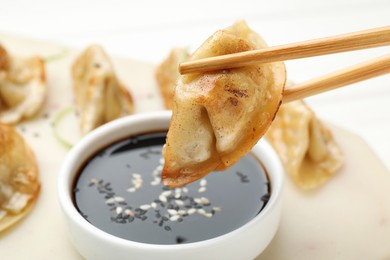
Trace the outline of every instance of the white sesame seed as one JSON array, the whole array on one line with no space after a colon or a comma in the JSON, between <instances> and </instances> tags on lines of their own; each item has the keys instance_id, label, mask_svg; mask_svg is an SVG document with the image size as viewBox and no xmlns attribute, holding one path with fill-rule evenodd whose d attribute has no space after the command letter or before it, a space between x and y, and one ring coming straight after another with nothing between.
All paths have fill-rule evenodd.
<instances>
[{"instance_id":1,"label":"white sesame seed","mask_svg":"<svg viewBox=\"0 0 390 260\"><path fill-rule=\"evenodd\" d=\"M185 187L183 188L182 189L184 193L188 193L188 188Z\"/></svg>"},{"instance_id":2,"label":"white sesame seed","mask_svg":"<svg viewBox=\"0 0 390 260\"><path fill-rule=\"evenodd\" d=\"M92 178L90 181L90 183L96 184L97 182L98 184L98 180L96 178Z\"/></svg>"},{"instance_id":3,"label":"white sesame seed","mask_svg":"<svg viewBox=\"0 0 390 260\"><path fill-rule=\"evenodd\" d=\"M164 166L160 165L156 167L156 170L160 172L162 171L163 167Z\"/></svg>"},{"instance_id":4,"label":"white sesame seed","mask_svg":"<svg viewBox=\"0 0 390 260\"><path fill-rule=\"evenodd\" d=\"M162 202L167 202L167 198L162 194L159 196L159 200Z\"/></svg>"},{"instance_id":5,"label":"white sesame seed","mask_svg":"<svg viewBox=\"0 0 390 260\"><path fill-rule=\"evenodd\" d=\"M116 207L116 212L118 215L122 213L123 210L122 207Z\"/></svg>"},{"instance_id":6,"label":"white sesame seed","mask_svg":"<svg viewBox=\"0 0 390 260\"><path fill-rule=\"evenodd\" d=\"M134 186L138 186L142 185L143 181L142 179L133 179L132 182Z\"/></svg>"},{"instance_id":7,"label":"white sesame seed","mask_svg":"<svg viewBox=\"0 0 390 260\"><path fill-rule=\"evenodd\" d=\"M137 179L141 179L141 175L137 173L133 173L132 176Z\"/></svg>"},{"instance_id":8,"label":"white sesame seed","mask_svg":"<svg viewBox=\"0 0 390 260\"><path fill-rule=\"evenodd\" d=\"M205 205L210 203L208 199L204 197L201 197L201 204Z\"/></svg>"},{"instance_id":9,"label":"white sesame seed","mask_svg":"<svg viewBox=\"0 0 390 260\"><path fill-rule=\"evenodd\" d=\"M203 215L207 213L206 212L204 209L198 209L197 211L198 213Z\"/></svg>"},{"instance_id":10,"label":"white sesame seed","mask_svg":"<svg viewBox=\"0 0 390 260\"><path fill-rule=\"evenodd\" d=\"M156 169L154 171L153 169L152 175L155 176L159 175L160 172Z\"/></svg>"},{"instance_id":11,"label":"white sesame seed","mask_svg":"<svg viewBox=\"0 0 390 260\"><path fill-rule=\"evenodd\" d=\"M156 207L157 209L157 204L154 202L153 201L150 205L151 207L155 209Z\"/></svg>"},{"instance_id":12,"label":"white sesame seed","mask_svg":"<svg viewBox=\"0 0 390 260\"><path fill-rule=\"evenodd\" d=\"M159 183L160 185L161 179L159 178L154 178L154 179L151 183L152 186L157 186Z\"/></svg>"},{"instance_id":13,"label":"white sesame seed","mask_svg":"<svg viewBox=\"0 0 390 260\"><path fill-rule=\"evenodd\" d=\"M167 211L170 215L175 216L173 215L178 215L178 212L176 210L172 209L168 209Z\"/></svg>"},{"instance_id":14,"label":"white sesame seed","mask_svg":"<svg viewBox=\"0 0 390 260\"><path fill-rule=\"evenodd\" d=\"M205 186L207 185L207 180L205 179L201 179L200 182L200 186L204 187Z\"/></svg>"},{"instance_id":15,"label":"white sesame seed","mask_svg":"<svg viewBox=\"0 0 390 260\"><path fill-rule=\"evenodd\" d=\"M168 219L171 221L176 221L181 217L179 215L175 215L173 216L172 216Z\"/></svg>"},{"instance_id":16,"label":"white sesame seed","mask_svg":"<svg viewBox=\"0 0 390 260\"><path fill-rule=\"evenodd\" d=\"M122 197L118 196L117 196L113 198L115 199L114 200L117 202L122 202L126 200Z\"/></svg>"},{"instance_id":17,"label":"white sesame seed","mask_svg":"<svg viewBox=\"0 0 390 260\"><path fill-rule=\"evenodd\" d=\"M210 213L207 213L203 214L203 215L209 218L210 218L214 215Z\"/></svg>"},{"instance_id":18,"label":"white sesame seed","mask_svg":"<svg viewBox=\"0 0 390 260\"><path fill-rule=\"evenodd\" d=\"M194 198L194 202L199 203L197 204L202 204L202 202L201 198Z\"/></svg>"},{"instance_id":19,"label":"white sesame seed","mask_svg":"<svg viewBox=\"0 0 390 260\"><path fill-rule=\"evenodd\" d=\"M202 193L206 191L206 187L202 186L204 187L200 187L198 190L199 193Z\"/></svg>"},{"instance_id":20,"label":"white sesame seed","mask_svg":"<svg viewBox=\"0 0 390 260\"><path fill-rule=\"evenodd\" d=\"M223 209L219 207L213 207L213 210L216 211L221 211Z\"/></svg>"},{"instance_id":21,"label":"white sesame seed","mask_svg":"<svg viewBox=\"0 0 390 260\"><path fill-rule=\"evenodd\" d=\"M150 205L146 204L142 205L139 207L139 208L143 210L148 210L152 207Z\"/></svg>"},{"instance_id":22,"label":"white sesame seed","mask_svg":"<svg viewBox=\"0 0 390 260\"><path fill-rule=\"evenodd\" d=\"M170 190L166 191L165 191L161 193L162 195L166 197L171 195L172 193L172 191Z\"/></svg>"},{"instance_id":23,"label":"white sesame seed","mask_svg":"<svg viewBox=\"0 0 390 260\"><path fill-rule=\"evenodd\" d=\"M134 213L129 209L125 209L124 213L129 216L134 216Z\"/></svg>"},{"instance_id":24,"label":"white sesame seed","mask_svg":"<svg viewBox=\"0 0 390 260\"><path fill-rule=\"evenodd\" d=\"M179 210L177 211L179 215L183 215L187 213L187 211L185 210Z\"/></svg>"},{"instance_id":25,"label":"white sesame seed","mask_svg":"<svg viewBox=\"0 0 390 260\"><path fill-rule=\"evenodd\" d=\"M135 192L136 190L136 188L132 187L126 190L129 192Z\"/></svg>"},{"instance_id":26,"label":"white sesame seed","mask_svg":"<svg viewBox=\"0 0 390 260\"><path fill-rule=\"evenodd\" d=\"M197 210L195 208L191 208L187 210L187 214L191 215L195 213Z\"/></svg>"},{"instance_id":27,"label":"white sesame seed","mask_svg":"<svg viewBox=\"0 0 390 260\"><path fill-rule=\"evenodd\" d=\"M175 203L179 206L183 206L184 204L185 203L181 200L175 200Z\"/></svg>"},{"instance_id":28,"label":"white sesame seed","mask_svg":"<svg viewBox=\"0 0 390 260\"><path fill-rule=\"evenodd\" d=\"M107 199L105 203L107 204L111 204L115 203L115 198L110 198L108 199Z\"/></svg>"},{"instance_id":29,"label":"white sesame seed","mask_svg":"<svg viewBox=\"0 0 390 260\"><path fill-rule=\"evenodd\" d=\"M165 162L164 158L160 158L159 163L163 165Z\"/></svg>"}]
</instances>

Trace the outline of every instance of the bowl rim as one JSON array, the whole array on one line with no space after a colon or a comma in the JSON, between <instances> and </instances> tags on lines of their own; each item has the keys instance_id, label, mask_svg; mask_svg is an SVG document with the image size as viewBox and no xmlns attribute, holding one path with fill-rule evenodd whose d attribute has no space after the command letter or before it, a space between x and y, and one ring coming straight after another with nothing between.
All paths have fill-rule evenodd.
<instances>
[{"instance_id":1,"label":"bowl rim","mask_svg":"<svg viewBox=\"0 0 390 260\"><path fill-rule=\"evenodd\" d=\"M276 167L271 175L267 169L270 180L272 193L269 200L264 208L253 218L243 225L231 231L213 238L195 242L180 244L157 244L138 242L118 237L102 230L87 221L77 210L72 199L72 187L75 175L75 167L73 164L79 159L77 159L84 150L88 150L88 146L96 140L113 132L117 132L125 126L136 124L148 124L154 120L158 119L170 121L171 115L171 111L166 110L162 111L158 111L139 113L114 120L95 129L82 138L68 153L61 166L57 182L59 204L67 218L92 235L108 242L127 247L140 248L148 250L182 250L188 248L194 249L219 243L246 231L251 228L264 218L271 213L273 207L281 198L282 188L284 180L284 170L278 156L272 147L266 140L262 139L255 145L251 151L256 155L260 157L266 156L271 159L272 167ZM83 161L90 156L97 151L89 152L88 156L83 156ZM153 130L157 130L157 127L150 126ZM120 140L122 136L115 139Z\"/></svg>"}]
</instances>

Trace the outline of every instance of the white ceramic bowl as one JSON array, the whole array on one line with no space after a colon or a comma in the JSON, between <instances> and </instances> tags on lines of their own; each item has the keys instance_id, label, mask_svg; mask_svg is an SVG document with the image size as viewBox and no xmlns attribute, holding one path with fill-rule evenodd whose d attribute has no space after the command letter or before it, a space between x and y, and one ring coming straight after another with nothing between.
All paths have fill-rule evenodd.
<instances>
[{"instance_id":1,"label":"white ceramic bowl","mask_svg":"<svg viewBox=\"0 0 390 260\"><path fill-rule=\"evenodd\" d=\"M58 182L59 199L68 227L72 242L82 256L88 259L157 259L164 260L187 259L253 259L263 251L270 242L275 234L279 224L281 209L281 195L283 179L283 169L278 157L267 141L262 140L253 148L253 152L263 163L269 175L272 190L270 199L263 210L253 219L236 230L214 238L198 242L174 245L160 245L135 242L116 237L97 228L85 220L76 209L72 200L72 186L76 174L85 161L98 150L114 142L129 136L157 130L164 130L168 129L171 113L166 111L138 114L113 121L95 130L82 139L69 153L62 166Z\"/></svg>"}]
</instances>

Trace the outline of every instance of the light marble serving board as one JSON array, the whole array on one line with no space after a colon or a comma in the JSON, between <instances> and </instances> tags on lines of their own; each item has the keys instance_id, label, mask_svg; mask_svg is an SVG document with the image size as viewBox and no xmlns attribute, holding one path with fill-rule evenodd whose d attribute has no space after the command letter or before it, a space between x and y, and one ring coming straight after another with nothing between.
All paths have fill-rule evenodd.
<instances>
[{"instance_id":1,"label":"light marble serving board","mask_svg":"<svg viewBox=\"0 0 390 260\"><path fill-rule=\"evenodd\" d=\"M285 183L282 219L278 233L267 249L257 259L386 259L390 259L390 174L365 142L359 136L334 126L330 126L346 157L346 161L342 170L322 188L312 192L304 192L294 185L287 176ZM69 240L58 202L56 188L58 171L67 151L53 135L52 122L56 114L65 108L74 106L70 67L79 51L69 49L60 45L29 40L0 34L0 42L11 52L20 56L27 56L38 54L44 57L52 57L46 66L49 94L43 109L37 117L17 126L34 151L38 160L42 185L40 197L32 212L21 222L12 228L0 234L0 259L81 259ZM135 101L137 113L162 109L162 102L154 78L154 66L140 61L112 58L119 77L131 91ZM77 138L79 127L76 121L64 127Z\"/></svg>"}]
</instances>

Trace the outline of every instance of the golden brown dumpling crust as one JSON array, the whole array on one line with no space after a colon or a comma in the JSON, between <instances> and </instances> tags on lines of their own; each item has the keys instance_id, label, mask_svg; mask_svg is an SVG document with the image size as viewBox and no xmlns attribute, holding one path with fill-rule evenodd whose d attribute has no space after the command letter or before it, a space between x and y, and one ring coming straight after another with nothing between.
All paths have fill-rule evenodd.
<instances>
[{"instance_id":1,"label":"golden brown dumpling crust","mask_svg":"<svg viewBox=\"0 0 390 260\"><path fill-rule=\"evenodd\" d=\"M179 77L175 91L173 112L166 143L163 152L165 160L162 176L164 184L173 187L181 186L201 178L214 169L222 170L231 166L252 149L270 125L279 107L285 82L285 68L282 62L248 66L241 68L184 75ZM214 34L192 55L191 60L251 50L266 47L265 42L242 21L240 21L229 27Z\"/></svg>"},{"instance_id":2,"label":"golden brown dumpling crust","mask_svg":"<svg viewBox=\"0 0 390 260\"><path fill-rule=\"evenodd\" d=\"M270 142L279 155L284 165L287 172L299 186L305 189L312 189L318 187L324 183L339 170L343 163L344 157L341 152L330 131L315 117L315 113L302 101L294 101L281 106L277 115L266 135L267 140Z\"/></svg>"},{"instance_id":3,"label":"golden brown dumpling crust","mask_svg":"<svg viewBox=\"0 0 390 260\"><path fill-rule=\"evenodd\" d=\"M8 70L8 56L6 51L0 44L0 73L4 72Z\"/></svg>"},{"instance_id":4,"label":"golden brown dumpling crust","mask_svg":"<svg viewBox=\"0 0 390 260\"><path fill-rule=\"evenodd\" d=\"M20 58L8 55L4 48L0 47L0 123L9 124L15 124L26 118L30 118L36 114L42 106L46 97L47 91L45 72L45 66L44 62L40 57L36 56L29 58Z\"/></svg>"},{"instance_id":5,"label":"golden brown dumpling crust","mask_svg":"<svg viewBox=\"0 0 390 260\"><path fill-rule=\"evenodd\" d=\"M0 231L4 230L19 220L29 212L39 193L40 188L39 173L36 161L34 156L28 145L12 126L9 126L0 124L0 211Z\"/></svg>"},{"instance_id":6,"label":"golden brown dumpling crust","mask_svg":"<svg viewBox=\"0 0 390 260\"><path fill-rule=\"evenodd\" d=\"M112 64L105 52L100 46L92 45L85 50L77 59L72 67L73 85L75 95L78 108L81 114L81 119L80 126L82 134L86 134L95 128L114 119L130 114L134 113L134 106L132 97L130 93L120 82L117 78Z\"/></svg>"},{"instance_id":7,"label":"golden brown dumpling crust","mask_svg":"<svg viewBox=\"0 0 390 260\"><path fill-rule=\"evenodd\" d=\"M178 68L179 64L189 59L189 55L187 49L181 48L173 48L166 59L157 67L155 75L159 87L164 101L165 108L171 110L173 106L173 98L175 90L176 82L179 76Z\"/></svg>"}]
</instances>

